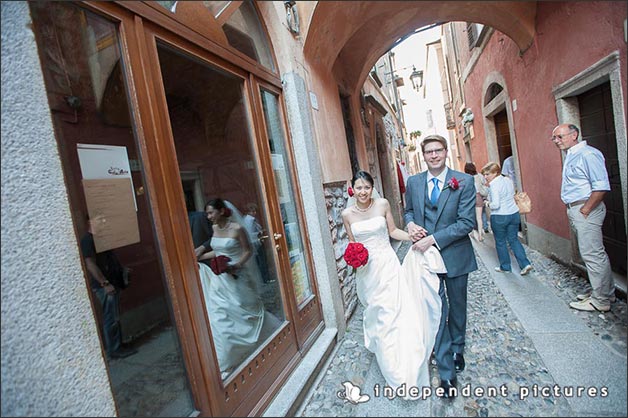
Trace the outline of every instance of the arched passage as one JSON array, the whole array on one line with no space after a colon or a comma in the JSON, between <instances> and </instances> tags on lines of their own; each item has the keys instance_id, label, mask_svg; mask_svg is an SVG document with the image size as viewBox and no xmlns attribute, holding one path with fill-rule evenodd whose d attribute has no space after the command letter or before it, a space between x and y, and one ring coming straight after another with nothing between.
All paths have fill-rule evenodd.
<instances>
[{"instance_id":1,"label":"arched passage","mask_svg":"<svg viewBox=\"0 0 628 418\"><path fill-rule=\"evenodd\" d=\"M362 86L373 64L401 37L412 32L417 28L436 22L461 21L472 21L492 27L511 37L523 53L532 43L535 31L536 2L490 2L478 1L456 2L397 2L318 2L313 11L305 41L304 53L307 60L321 67L332 71L339 87L349 94L353 94Z\"/></svg>"}]
</instances>

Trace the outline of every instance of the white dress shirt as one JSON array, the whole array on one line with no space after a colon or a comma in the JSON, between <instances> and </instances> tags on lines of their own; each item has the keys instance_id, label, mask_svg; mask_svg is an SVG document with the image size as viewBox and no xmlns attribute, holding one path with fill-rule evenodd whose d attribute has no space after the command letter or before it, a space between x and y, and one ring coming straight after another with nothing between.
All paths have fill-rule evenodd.
<instances>
[{"instance_id":1,"label":"white dress shirt","mask_svg":"<svg viewBox=\"0 0 628 418\"><path fill-rule=\"evenodd\" d=\"M581 200L587 200L593 191L610 191L610 185L603 155L598 149L587 145L586 141L583 141L568 149L563 168L562 175L561 198L564 203L572 203Z\"/></svg>"}]
</instances>

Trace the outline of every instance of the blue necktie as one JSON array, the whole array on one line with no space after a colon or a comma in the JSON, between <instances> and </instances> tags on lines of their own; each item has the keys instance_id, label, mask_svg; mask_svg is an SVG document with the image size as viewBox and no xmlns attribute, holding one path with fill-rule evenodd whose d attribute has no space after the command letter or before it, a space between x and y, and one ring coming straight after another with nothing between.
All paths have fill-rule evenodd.
<instances>
[{"instance_id":1,"label":"blue necktie","mask_svg":"<svg viewBox=\"0 0 628 418\"><path fill-rule=\"evenodd\" d=\"M434 178L431 179L432 183L433 181L434 187L430 196L430 199L433 206L436 206L437 204L440 193L440 190L438 186L438 179L434 177Z\"/></svg>"}]
</instances>

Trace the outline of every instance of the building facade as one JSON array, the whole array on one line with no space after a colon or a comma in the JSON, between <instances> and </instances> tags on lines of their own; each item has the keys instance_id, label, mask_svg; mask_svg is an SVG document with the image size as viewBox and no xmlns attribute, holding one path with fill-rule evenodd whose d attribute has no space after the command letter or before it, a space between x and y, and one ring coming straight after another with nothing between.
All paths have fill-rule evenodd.
<instances>
[{"instance_id":1,"label":"building facade","mask_svg":"<svg viewBox=\"0 0 628 418\"><path fill-rule=\"evenodd\" d=\"M490 161L501 163L509 156L514 156L517 188L526 191L534 203L534 210L525 216L524 233L529 246L581 268L582 264L560 195L562 160L564 156L549 139L553 128L560 123L572 123L582 128L582 138L604 154L612 190L605 197L607 215L603 229L605 246L610 257L613 271L626 282L626 190L627 174L626 161L626 9L621 3L603 2L539 2L536 11L536 35L530 47L522 52L510 38L494 28L461 22L448 23L443 33L447 46L447 62L451 71L450 83L453 88L452 108L458 110L456 125L457 140L466 152L464 158L480 167ZM463 120L468 108L474 116L471 122Z\"/></svg>"}]
</instances>

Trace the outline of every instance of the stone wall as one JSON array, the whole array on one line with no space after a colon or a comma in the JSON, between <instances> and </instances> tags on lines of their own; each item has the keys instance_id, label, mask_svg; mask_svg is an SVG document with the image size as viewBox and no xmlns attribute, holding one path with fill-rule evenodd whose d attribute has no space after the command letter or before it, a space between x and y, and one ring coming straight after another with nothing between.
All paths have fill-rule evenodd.
<instances>
[{"instance_id":1,"label":"stone wall","mask_svg":"<svg viewBox=\"0 0 628 418\"><path fill-rule=\"evenodd\" d=\"M348 320L355 309L358 303L355 278L355 272L353 268L347 265L343 257L344 252L348 243L348 236L343 224L341 216L342 211L346 206L348 198L346 182L337 182L324 184L324 194L325 198L330 232L333 245L336 268L342 296L345 320Z\"/></svg>"},{"instance_id":2,"label":"stone wall","mask_svg":"<svg viewBox=\"0 0 628 418\"><path fill-rule=\"evenodd\" d=\"M27 2L3 2L1 6L2 105L1 126L1 268L2 272L1 289L1 416L116 416L116 410L85 281L73 224L47 97Z\"/></svg>"}]
</instances>

